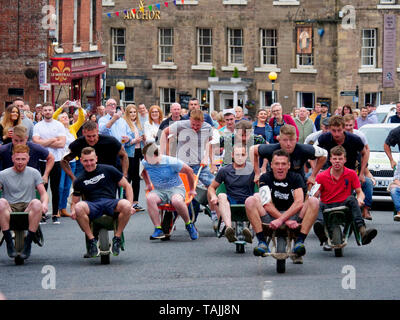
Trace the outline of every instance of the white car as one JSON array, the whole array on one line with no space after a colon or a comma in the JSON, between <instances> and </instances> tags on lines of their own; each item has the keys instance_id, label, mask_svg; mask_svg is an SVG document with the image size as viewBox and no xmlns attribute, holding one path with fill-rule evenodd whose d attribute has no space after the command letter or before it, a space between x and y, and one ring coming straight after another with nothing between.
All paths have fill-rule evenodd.
<instances>
[{"instance_id":1,"label":"white car","mask_svg":"<svg viewBox=\"0 0 400 320\"><path fill-rule=\"evenodd\" d=\"M377 107L376 112L378 118L378 122L381 123L387 123L389 122L389 118L395 114L396 114L396 105L394 104L384 104L386 105L381 105Z\"/></svg>"},{"instance_id":2,"label":"white car","mask_svg":"<svg viewBox=\"0 0 400 320\"><path fill-rule=\"evenodd\" d=\"M368 168L376 181L373 192L373 201L383 201L387 202L392 201L390 194L386 189L393 180L394 172L391 167L390 162L384 150L384 143L390 131L395 128L400 124L382 123L377 124L370 124L362 126L359 130L364 133L367 139L370 150L370 157L368 163ZM397 147L391 147L393 158L397 163L399 161L400 155L399 151Z\"/></svg>"}]
</instances>

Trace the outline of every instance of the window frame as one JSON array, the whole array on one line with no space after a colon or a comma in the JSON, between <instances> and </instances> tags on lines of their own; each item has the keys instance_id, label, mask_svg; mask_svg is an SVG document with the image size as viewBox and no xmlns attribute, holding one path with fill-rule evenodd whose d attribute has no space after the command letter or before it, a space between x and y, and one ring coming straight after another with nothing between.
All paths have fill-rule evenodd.
<instances>
[{"instance_id":1,"label":"window frame","mask_svg":"<svg viewBox=\"0 0 400 320\"><path fill-rule=\"evenodd\" d=\"M159 28L158 37L158 46L159 60L159 64L166 64L173 65L174 63L174 28ZM165 44L165 37L162 33L167 30L171 30L171 34L170 38L172 39L172 44ZM163 52L163 48L171 48L171 54L170 52L171 61L165 61L163 60L163 56L167 54Z\"/></svg>"},{"instance_id":2,"label":"window frame","mask_svg":"<svg viewBox=\"0 0 400 320\"><path fill-rule=\"evenodd\" d=\"M277 29L260 29L260 66L263 67L276 67L278 63L278 40ZM275 36L271 37L275 41L275 45L273 46L264 45L264 39L268 38L264 33L268 31L273 31ZM264 61L267 61L268 54L267 53L268 49L273 49L274 47L276 51L275 54L275 63L269 64L271 63L264 63ZM266 51L265 53L263 52ZM273 56L272 54L271 57Z\"/></svg>"},{"instance_id":3,"label":"window frame","mask_svg":"<svg viewBox=\"0 0 400 320\"><path fill-rule=\"evenodd\" d=\"M377 29L375 28L364 28L366 29L362 29L361 40L361 53L360 51L361 59L361 67L364 68L376 68L377 66ZM365 38L363 33L367 31L373 31L374 33L374 37L370 38ZM364 40L369 40L373 39L374 43L374 46L364 46ZM364 55L364 49L368 50L372 50L372 56L370 55L368 56ZM364 64L364 59L373 59L372 64Z\"/></svg>"},{"instance_id":4,"label":"window frame","mask_svg":"<svg viewBox=\"0 0 400 320\"><path fill-rule=\"evenodd\" d=\"M213 57L213 45L212 28L197 28L197 61L198 65L212 65ZM211 53L210 54L210 60L211 61L207 62L202 61L202 55L205 55L201 51L202 48L210 48ZM209 37L210 43L209 45L205 45L201 43L201 39L205 39L204 35L202 38L201 32L207 30L211 31L210 32L210 36Z\"/></svg>"},{"instance_id":5,"label":"window frame","mask_svg":"<svg viewBox=\"0 0 400 320\"><path fill-rule=\"evenodd\" d=\"M228 65L231 66L244 66L244 33L242 28L228 28ZM232 61L232 50L235 48L241 48L241 57L242 62L241 63L235 62ZM232 33L233 31L237 31L240 30L241 34L240 38L238 39L241 39L241 45L234 45L231 43L231 39L234 38L238 38L236 37L232 37ZM235 53L233 53L235 56L239 56Z\"/></svg>"}]
</instances>

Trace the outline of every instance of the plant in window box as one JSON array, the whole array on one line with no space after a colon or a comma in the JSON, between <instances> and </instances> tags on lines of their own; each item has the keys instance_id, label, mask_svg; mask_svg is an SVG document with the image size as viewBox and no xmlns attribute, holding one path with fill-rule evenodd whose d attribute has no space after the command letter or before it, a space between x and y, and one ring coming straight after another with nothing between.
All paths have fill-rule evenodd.
<instances>
[{"instance_id":1,"label":"plant in window box","mask_svg":"<svg viewBox=\"0 0 400 320\"><path fill-rule=\"evenodd\" d=\"M235 67L233 73L233 74L231 78L231 82L236 83L241 82L241 79L239 75L239 71L237 67Z\"/></svg>"},{"instance_id":2,"label":"plant in window box","mask_svg":"<svg viewBox=\"0 0 400 320\"><path fill-rule=\"evenodd\" d=\"M252 109L254 108L256 104L254 100L248 100L247 102L246 100L245 107L248 109Z\"/></svg>"},{"instance_id":3,"label":"plant in window box","mask_svg":"<svg viewBox=\"0 0 400 320\"><path fill-rule=\"evenodd\" d=\"M210 73L208 79L209 82L218 82L219 79L218 78L216 75L216 69L213 67L210 71Z\"/></svg>"}]
</instances>

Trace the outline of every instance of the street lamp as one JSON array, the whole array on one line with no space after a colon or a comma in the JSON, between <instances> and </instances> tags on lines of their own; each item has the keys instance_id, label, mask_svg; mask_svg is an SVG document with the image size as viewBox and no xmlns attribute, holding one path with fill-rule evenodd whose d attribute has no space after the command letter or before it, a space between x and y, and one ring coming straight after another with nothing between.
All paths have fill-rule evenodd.
<instances>
[{"instance_id":1,"label":"street lamp","mask_svg":"<svg viewBox=\"0 0 400 320\"><path fill-rule=\"evenodd\" d=\"M123 107L122 96L122 92L125 88L125 86L124 82L120 81L116 83L116 87L119 92L120 104L121 109Z\"/></svg>"},{"instance_id":2,"label":"street lamp","mask_svg":"<svg viewBox=\"0 0 400 320\"><path fill-rule=\"evenodd\" d=\"M275 96L274 85L277 78L277 73L275 72L270 72L268 75L269 80L272 82L272 104L275 103Z\"/></svg>"}]
</instances>

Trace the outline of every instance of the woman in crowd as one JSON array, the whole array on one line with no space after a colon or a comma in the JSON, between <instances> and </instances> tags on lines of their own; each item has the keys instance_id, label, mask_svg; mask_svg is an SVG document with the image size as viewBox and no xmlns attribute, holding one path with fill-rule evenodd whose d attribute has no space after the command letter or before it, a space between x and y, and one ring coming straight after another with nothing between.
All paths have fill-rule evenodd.
<instances>
[{"instance_id":1,"label":"woman in crowd","mask_svg":"<svg viewBox=\"0 0 400 320\"><path fill-rule=\"evenodd\" d=\"M134 195L134 199L133 203L135 211L143 211L144 209L140 207L138 203L140 188L139 165L142 158L142 145L144 141L144 137L143 132L140 121L138 115L138 110L136 106L130 103L126 108L125 113L123 117L129 126L131 130L130 141L125 144L125 149L128 155L129 161L128 180L132 185Z\"/></svg>"},{"instance_id":2,"label":"woman in crowd","mask_svg":"<svg viewBox=\"0 0 400 320\"><path fill-rule=\"evenodd\" d=\"M295 122L291 116L286 114L284 116L282 109L282 107L280 103L275 103L271 105L272 118L269 121L269 125L271 126L273 133L273 138L275 143L277 143L278 142L277 137L279 136L280 132L280 128L285 124L289 124L295 127L296 130L297 140L299 136L299 131Z\"/></svg>"},{"instance_id":3,"label":"woman in crowd","mask_svg":"<svg viewBox=\"0 0 400 320\"><path fill-rule=\"evenodd\" d=\"M353 111L350 105L347 104L343 106L342 109L341 115L343 116L347 114L353 114ZM355 118L354 129L358 129L358 125L357 123L356 116Z\"/></svg>"},{"instance_id":4,"label":"woman in crowd","mask_svg":"<svg viewBox=\"0 0 400 320\"><path fill-rule=\"evenodd\" d=\"M95 113L92 113L89 117L89 121L97 122L97 117Z\"/></svg>"},{"instance_id":5,"label":"woman in crowd","mask_svg":"<svg viewBox=\"0 0 400 320\"><path fill-rule=\"evenodd\" d=\"M144 132L146 143L158 142L157 141L157 136L158 130L160 125L163 120L163 113L161 109L158 105L154 105L149 108L149 120L145 122L144 127Z\"/></svg>"},{"instance_id":6,"label":"woman in crowd","mask_svg":"<svg viewBox=\"0 0 400 320\"><path fill-rule=\"evenodd\" d=\"M41 112L36 112L34 116L34 120L33 123L35 124L39 122L43 119L43 116Z\"/></svg>"},{"instance_id":7,"label":"woman in crowd","mask_svg":"<svg viewBox=\"0 0 400 320\"><path fill-rule=\"evenodd\" d=\"M218 130L222 129L226 124L225 121L222 111L221 113L220 111L216 117L216 120L218 124L217 129Z\"/></svg>"},{"instance_id":8,"label":"woman in crowd","mask_svg":"<svg viewBox=\"0 0 400 320\"><path fill-rule=\"evenodd\" d=\"M256 116L257 120L253 123L253 127L254 135L259 135L263 137L267 143L273 143L273 135L271 126L268 123L268 114L266 109L261 108L257 111Z\"/></svg>"},{"instance_id":9,"label":"woman in crowd","mask_svg":"<svg viewBox=\"0 0 400 320\"><path fill-rule=\"evenodd\" d=\"M53 119L57 119L59 121L64 125L66 134L66 143L64 149L64 153L67 154L69 153L69 146L77 137L77 132L81 127L85 121L85 117L84 112L79 101L76 102L78 109L78 117L76 121L71 125L68 113L64 111L64 107L68 110L69 105L69 101L66 101L63 105L56 110L53 115ZM65 171L61 169L61 176L59 190L60 197L59 200L59 215L64 217L68 217L71 215L66 211L70 189L72 182L68 175L66 175ZM70 162L70 166L73 173L75 175L76 164L76 160L79 159L75 159Z\"/></svg>"},{"instance_id":10,"label":"woman in crowd","mask_svg":"<svg viewBox=\"0 0 400 320\"><path fill-rule=\"evenodd\" d=\"M11 105L7 107L0 125L0 136L2 140L2 144L5 144L10 143L13 135L13 127L17 125L21 124L21 115L20 111L18 107L12 104L13 105Z\"/></svg>"}]
</instances>

